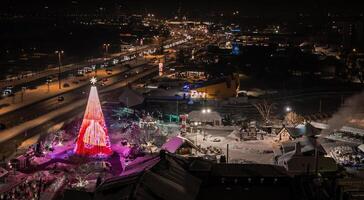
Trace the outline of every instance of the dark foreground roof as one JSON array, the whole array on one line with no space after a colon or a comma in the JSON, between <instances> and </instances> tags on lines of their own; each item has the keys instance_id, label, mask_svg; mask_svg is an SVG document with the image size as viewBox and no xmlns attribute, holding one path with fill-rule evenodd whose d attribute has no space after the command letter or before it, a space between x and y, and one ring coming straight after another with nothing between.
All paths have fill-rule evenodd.
<instances>
[{"instance_id":1,"label":"dark foreground roof","mask_svg":"<svg viewBox=\"0 0 364 200\"><path fill-rule=\"evenodd\" d=\"M77 199L72 197L81 197L84 199L100 199L104 200L119 199L172 200L216 199L253 199L303 199L302 184L293 177L287 174L284 168L274 165L252 164L220 164L197 158L184 158L161 151L159 156L157 162L151 162L151 166L140 172L121 177L117 177L104 181L96 190L93 194L87 193L82 195L78 193L73 193L74 196L66 195L71 199ZM307 185L312 185L312 182L308 182Z\"/></svg>"}]
</instances>

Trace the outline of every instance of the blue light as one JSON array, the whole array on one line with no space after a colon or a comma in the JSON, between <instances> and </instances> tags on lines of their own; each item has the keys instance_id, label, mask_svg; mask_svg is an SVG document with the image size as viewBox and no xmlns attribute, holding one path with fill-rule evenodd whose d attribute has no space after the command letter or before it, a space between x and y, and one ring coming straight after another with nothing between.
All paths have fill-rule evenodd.
<instances>
[{"instance_id":1,"label":"blue light","mask_svg":"<svg viewBox=\"0 0 364 200\"><path fill-rule=\"evenodd\" d=\"M234 55L239 55L240 53L240 49L237 43L233 43L232 46L232 50L231 54Z\"/></svg>"}]
</instances>

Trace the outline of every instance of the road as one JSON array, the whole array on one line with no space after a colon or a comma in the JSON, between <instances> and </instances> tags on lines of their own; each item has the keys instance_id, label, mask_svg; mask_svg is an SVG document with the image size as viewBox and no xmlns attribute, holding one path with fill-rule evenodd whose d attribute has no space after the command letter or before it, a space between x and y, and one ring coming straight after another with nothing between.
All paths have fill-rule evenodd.
<instances>
[{"instance_id":1,"label":"road","mask_svg":"<svg viewBox=\"0 0 364 200\"><path fill-rule=\"evenodd\" d=\"M1 115L0 116L0 121L8 128L12 127L19 124L35 118L49 112L67 105L73 102L78 99L87 97L89 87L88 83L75 89L69 92L62 94L64 101L58 101L58 95L56 96L34 104L31 104L20 109ZM114 84L124 79L125 79L125 74L128 73L134 74L135 71L141 71L145 68L149 68L153 66L149 65L141 65L129 70L124 69L124 72L113 76L108 78L108 80L103 87Z\"/></svg>"},{"instance_id":2,"label":"road","mask_svg":"<svg viewBox=\"0 0 364 200\"><path fill-rule=\"evenodd\" d=\"M114 59L119 59L125 56L130 56L134 55L138 56L145 51L151 50L160 47L157 45L146 45L139 47L137 47L135 51L129 51L127 50L120 53L111 54L104 58L99 58L88 60L78 63L65 65L61 66L61 73L66 74L70 72L87 66L88 67L95 65L102 64L106 62L109 62ZM31 74L31 75L26 77L20 78L15 77L4 80L0 80L0 88L4 88L8 86L19 86L21 85L28 86L27 83L37 81L37 80L46 78L46 77L58 75L59 71L59 67L56 67L48 69L35 73ZM172 38L165 41L164 43L167 45L175 43L176 41L180 41L185 38L175 37L177 38ZM18 89L21 87L17 87Z\"/></svg>"}]
</instances>

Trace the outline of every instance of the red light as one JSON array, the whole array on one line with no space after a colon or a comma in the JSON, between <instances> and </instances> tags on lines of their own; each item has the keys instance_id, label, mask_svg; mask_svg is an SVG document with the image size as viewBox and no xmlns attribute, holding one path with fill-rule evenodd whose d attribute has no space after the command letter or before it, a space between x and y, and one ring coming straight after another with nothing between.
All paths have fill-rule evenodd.
<instances>
[{"instance_id":1,"label":"red light","mask_svg":"<svg viewBox=\"0 0 364 200\"><path fill-rule=\"evenodd\" d=\"M111 155L112 153L111 146L106 125L102 111L96 87L92 85L88 100L85 113L79 133L74 151L78 155L95 157L100 156L102 157Z\"/></svg>"}]
</instances>

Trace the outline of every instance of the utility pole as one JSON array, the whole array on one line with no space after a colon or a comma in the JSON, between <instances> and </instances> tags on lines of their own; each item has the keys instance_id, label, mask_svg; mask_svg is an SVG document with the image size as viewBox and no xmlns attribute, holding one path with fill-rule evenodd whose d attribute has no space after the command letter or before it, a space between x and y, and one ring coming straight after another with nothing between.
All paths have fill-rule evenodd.
<instances>
[{"instance_id":1,"label":"utility pole","mask_svg":"<svg viewBox=\"0 0 364 200\"><path fill-rule=\"evenodd\" d=\"M178 117L179 115L179 103L178 96L176 96L176 101L177 99L176 103L177 115Z\"/></svg>"},{"instance_id":2,"label":"utility pole","mask_svg":"<svg viewBox=\"0 0 364 200\"><path fill-rule=\"evenodd\" d=\"M26 90L26 87L22 87L21 90L21 102L23 102L24 98L24 94Z\"/></svg>"},{"instance_id":3,"label":"utility pole","mask_svg":"<svg viewBox=\"0 0 364 200\"><path fill-rule=\"evenodd\" d=\"M227 148L226 159L226 163L229 163L229 144L227 144Z\"/></svg>"},{"instance_id":4,"label":"utility pole","mask_svg":"<svg viewBox=\"0 0 364 200\"><path fill-rule=\"evenodd\" d=\"M65 53L64 52L63 50L59 50L54 52L58 55L58 65L59 63L58 70L58 75L59 89L62 89L61 84L61 65L62 67L61 59L61 55Z\"/></svg>"}]
</instances>

